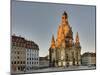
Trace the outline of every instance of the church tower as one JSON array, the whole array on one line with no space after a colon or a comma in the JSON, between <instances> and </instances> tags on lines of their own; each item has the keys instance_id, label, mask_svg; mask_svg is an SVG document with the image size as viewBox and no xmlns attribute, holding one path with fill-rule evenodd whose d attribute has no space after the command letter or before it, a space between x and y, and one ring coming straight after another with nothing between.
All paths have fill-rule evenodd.
<instances>
[{"instance_id":1,"label":"church tower","mask_svg":"<svg viewBox=\"0 0 100 75\"><path fill-rule=\"evenodd\" d=\"M50 60L49 61L49 65L50 67L54 67L55 65L56 52L54 51L56 51L56 47L55 42L54 35L52 35L51 45L49 49L49 56Z\"/></svg>"},{"instance_id":2,"label":"church tower","mask_svg":"<svg viewBox=\"0 0 100 75\"><path fill-rule=\"evenodd\" d=\"M52 50L53 49L57 46L55 46L55 42L54 35L52 35L51 46Z\"/></svg>"},{"instance_id":3,"label":"church tower","mask_svg":"<svg viewBox=\"0 0 100 75\"><path fill-rule=\"evenodd\" d=\"M75 46L78 47L80 46L79 36L78 32L77 32L75 40Z\"/></svg>"},{"instance_id":4,"label":"church tower","mask_svg":"<svg viewBox=\"0 0 100 75\"><path fill-rule=\"evenodd\" d=\"M78 65L82 64L80 63L81 57L81 48L79 39L79 35L78 32L77 32L75 40L75 44L76 56L76 64Z\"/></svg>"}]
</instances>

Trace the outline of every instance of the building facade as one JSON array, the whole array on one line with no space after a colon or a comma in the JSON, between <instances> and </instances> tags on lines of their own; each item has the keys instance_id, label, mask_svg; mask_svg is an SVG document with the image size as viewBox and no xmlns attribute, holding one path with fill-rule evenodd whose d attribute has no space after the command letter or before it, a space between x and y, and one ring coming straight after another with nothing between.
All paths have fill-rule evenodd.
<instances>
[{"instance_id":1,"label":"building facade","mask_svg":"<svg viewBox=\"0 0 100 75\"><path fill-rule=\"evenodd\" d=\"M81 58L82 64L82 65L87 66L96 66L96 53L91 53L87 52L83 54Z\"/></svg>"},{"instance_id":2,"label":"building facade","mask_svg":"<svg viewBox=\"0 0 100 75\"><path fill-rule=\"evenodd\" d=\"M76 37L74 42L73 36L72 27L70 27L68 20L68 15L65 11L62 15L62 20L58 28L57 37L55 41L54 35L52 36L51 45L49 49L49 56L50 60L49 65L55 67L53 66L58 67L65 67L71 65L80 65L81 63L80 58L81 60L81 48L79 39L79 35L77 31Z\"/></svg>"},{"instance_id":3,"label":"building facade","mask_svg":"<svg viewBox=\"0 0 100 75\"><path fill-rule=\"evenodd\" d=\"M39 57L39 68L48 68L49 66L49 60L47 56L43 57Z\"/></svg>"},{"instance_id":4,"label":"building facade","mask_svg":"<svg viewBox=\"0 0 100 75\"><path fill-rule=\"evenodd\" d=\"M11 71L15 72L16 71L25 71L28 67L30 69L34 68L34 66L38 67L39 63L39 49L38 45L33 42L34 41L29 41L24 38L20 36L16 36L14 35L12 36L11 49Z\"/></svg>"},{"instance_id":5,"label":"building facade","mask_svg":"<svg viewBox=\"0 0 100 75\"><path fill-rule=\"evenodd\" d=\"M37 44L36 44L32 41L27 41L26 44L26 64L27 70L31 70L39 67L39 48Z\"/></svg>"},{"instance_id":6,"label":"building facade","mask_svg":"<svg viewBox=\"0 0 100 75\"><path fill-rule=\"evenodd\" d=\"M11 54L11 70L16 71L20 71L18 70L23 71L24 70L26 63L26 56L25 52L26 54L25 45L25 39L21 37L16 36L12 36L12 41Z\"/></svg>"}]
</instances>

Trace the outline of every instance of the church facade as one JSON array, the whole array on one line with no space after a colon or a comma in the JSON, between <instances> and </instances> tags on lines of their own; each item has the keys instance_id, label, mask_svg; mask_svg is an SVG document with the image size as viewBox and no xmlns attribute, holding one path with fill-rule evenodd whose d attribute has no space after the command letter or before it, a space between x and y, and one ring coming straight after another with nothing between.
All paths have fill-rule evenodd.
<instances>
[{"instance_id":1,"label":"church facade","mask_svg":"<svg viewBox=\"0 0 100 75\"><path fill-rule=\"evenodd\" d=\"M70 65L74 65L72 66L76 65L80 65L81 63L81 47L79 39L79 35L77 31L75 39L75 41L73 37L72 27L70 27L68 20L68 15L65 11L62 15L61 22L58 28L57 37L55 40L54 35L52 35L51 45L49 49L49 66L52 67L66 67Z\"/></svg>"}]
</instances>

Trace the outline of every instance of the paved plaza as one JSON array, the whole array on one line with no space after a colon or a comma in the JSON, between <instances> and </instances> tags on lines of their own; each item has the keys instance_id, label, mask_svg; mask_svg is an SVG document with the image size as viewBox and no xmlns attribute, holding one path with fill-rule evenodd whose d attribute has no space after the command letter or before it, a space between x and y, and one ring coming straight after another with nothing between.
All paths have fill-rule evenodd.
<instances>
[{"instance_id":1,"label":"paved plaza","mask_svg":"<svg viewBox=\"0 0 100 75\"><path fill-rule=\"evenodd\" d=\"M17 73L15 74L22 74L33 73L37 73L50 72L63 71L70 71L79 70L83 70L96 69L96 67L94 66L70 66L68 67L58 67L60 68L54 67L46 68L34 70L32 70L21 72L16 72L13 74Z\"/></svg>"}]
</instances>

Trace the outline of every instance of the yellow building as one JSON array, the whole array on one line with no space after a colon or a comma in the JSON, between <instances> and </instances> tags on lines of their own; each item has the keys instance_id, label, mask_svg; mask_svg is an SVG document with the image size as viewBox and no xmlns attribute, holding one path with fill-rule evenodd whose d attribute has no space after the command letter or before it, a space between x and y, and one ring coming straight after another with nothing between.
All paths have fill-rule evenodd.
<instances>
[{"instance_id":1,"label":"yellow building","mask_svg":"<svg viewBox=\"0 0 100 75\"><path fill-rule=\"evenodd\" d=\"M52 36L51 45L49 49L49 56L50 60L49 64L50 66L54 66L58 67L60 66L65 67L71 65L80 65L81 53L81 48L79 39L79 35L77 31L76 37L74 42L73 36L72 27L70 27L68 20L68 15L65 11L62 15L62 19L60 24L58 28L57 37L55 41L54 35Z\"/></svg>"}]
</instances>

